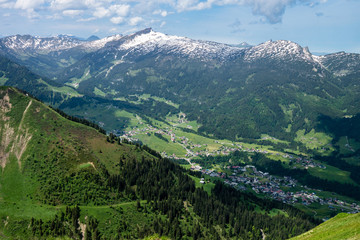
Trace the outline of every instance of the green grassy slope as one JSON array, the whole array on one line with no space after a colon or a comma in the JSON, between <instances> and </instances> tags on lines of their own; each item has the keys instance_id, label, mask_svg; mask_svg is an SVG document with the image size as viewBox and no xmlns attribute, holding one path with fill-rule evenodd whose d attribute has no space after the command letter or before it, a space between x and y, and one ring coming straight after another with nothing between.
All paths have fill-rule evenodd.
<instances>
[{"instance_id":1,"label":"green grassy slope","mask_svg":"<svg viewBox=\"0 0 360 240\"><path fill-rule=\"evenodd\" d=\"M68 120L42 103L23 94L14 88L0 87L0 234L0 238L21 239L51 239L56 237L78 239L106 239L143 238L147 236L169 236L174 239L192 239L235 238L261 235L260 229L266 229L267 236L279 236L283 239L303 232L315 226L317 222L292 207L273 202L266 202L253 196L238 192L219 183L209 186L208 194L200 188L196 188L195 183L181 167L166 159L156 157L157 153L148 148L119 142L111 136L107 138L96 130L87 126ZM289 216L271 214L275 208L288 212ZM252 211L255 207L261 209L265 215Z\"/></svg>"},{"instance_id":2,"label":"green grassy slope","mask_svg":"<svg viewBox=\"0 0 360 240\"><path fill-rule=\"evenodd\" d=\"M335 217L321 224L315 228L303 234L291 239L292 240L327 240L350 239L360 239L360 213L356 214L352 214L340 213Z\"/></svg>"},{"instance_id":3,"label":"green grassy slope","mask_svg":"<svg viewBox=\"0 0 360 240\"><path fill-rule=\"evenodd\" d=\"M81 204L85 215L89 213L101 220L120 218L111 208L111 204L121 204L129 200L125 197L120 197L102 185L105 184L103 175L104 169L114 170L119 156L138 158L142 157L151 157L149 153L134 151L135 146L127 145L117 145L107 142L104 135L91 128L78 123L67 120L51 109L34 99L27 97L14 88L0 87L0 161L1 165L0 178L0 216L2 220L0 226L0 233L10 236L16 236L22 238L29 237L24 229L28 225L31 218L40 219L47 221L53 218L59 211L64 210L66 205ZM92 206L104 204L107 211L100 214L100 209L92 210L85 206ZM135 203L130 200L130 208L126 208L125 212L129 212L128 216L137 216L142 214L132 214ZM149 221L146 217L138 217L137 221L128 220L136 224L143 225Z\"/></svg>"},{"instance_id":4,"label":"green grassy slope","mask_svg":"<svg viewBox=\"0 0 360 240\"><path fill-rule=\"evenodd\" d=\"M8 86L12 86L22 90L26 91L40 99L45 102L50 103L54 106L58 106L65 100L67 100L73 97L81 97L82 95L76 92L76 90L70 87L66 86L60 85L46 78L40 76L31 72L25 67L13 62L10 60L0 55L0 85Z\"/></svg>"}]
</instances>

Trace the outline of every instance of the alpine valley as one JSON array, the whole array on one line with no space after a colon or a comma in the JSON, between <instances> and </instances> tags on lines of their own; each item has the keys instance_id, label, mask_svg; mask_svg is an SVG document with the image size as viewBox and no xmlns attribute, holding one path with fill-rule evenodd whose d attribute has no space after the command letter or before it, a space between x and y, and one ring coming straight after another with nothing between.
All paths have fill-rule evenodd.
<instances>
[{"instance_id":1,"label":"alpine valley","mask_svg":"<svg viewBox=\"0 0 360 240\"><path fill-rule=\"evenodd\" d=\"M286 40L268 41L253 47L245 43L235 46L168 35L148 29L129 35L116 35L101 39L94 37L84 40L65 35L44 38L27 35L17 35L0 38L0 85L7 86L0 89L0 161L2 170L0 177L0 239L142 239L287 239L298 235L312 239L311 232L300 235L340 212L357 213L360 207L360 54L342 52L321 56L313 55L307 48ZM324 236L323 229L339 226L345 233L337 238L350 238L360 233L349 234L343 221L350 219L359 227L359 214L342 214L314 229L314 239Z\"/></svg>"}]
</instances>

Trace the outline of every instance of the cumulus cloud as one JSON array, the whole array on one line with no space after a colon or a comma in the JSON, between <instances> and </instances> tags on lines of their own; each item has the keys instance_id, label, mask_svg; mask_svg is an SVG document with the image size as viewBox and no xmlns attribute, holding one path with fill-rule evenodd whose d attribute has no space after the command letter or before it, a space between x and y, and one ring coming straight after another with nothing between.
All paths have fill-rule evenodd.
<instances>
[{"instance_id":1,"label":"cumulus cloud","mask_svg":"<svg viewBox=\"0 0 360 240\"><path fill-rule=\"evenodd\" d=\"M197 3L198 5L198 1L196 0L178 0L176 5L176 9L180 12L185 11L192 10Z\"/></svg>"},{"instance_id":2,"label":"cumulus cloud","mask_svg":"<svg viewBox=\"0 0 360 240\"><path fill-rule=\"evenodd\" d=\"M132 17L134 18L130 18L128 24L131 26L135 26L142 22L143 20L143 18L139 17Z\"/></svg>"},{"instance_id":3,"label":"cumulus cloud","mask_svg":"<svg viewBox=\"0 0 360 240\"><path fill-rule=\"evenodd\" d=\"M14 7L18 9L28 10L29 9L33 9L38 7L44 4L44 0L17 0Z\"/></svg>"},{"instance_id":4,"label":"cumulus cloud","mask_svg":"<svg viewBox=\"0 0 360 240\"><path fill-rule=\"evenodd\" d=\"M110 11L114 13L119 16L124 16L128 15L128 14L130 10L130 5L125 4L122 4L118 5L113 5L110 7Z\"/></svg>"},{"instance_id":5,"label":"cumulus cloud","mask_svg":"<svg viewBox=\"0 0 360 240\"><path fill-rule=\"evenodd\" d=\"M6 9L13 8L15 4L16 3L12 2L2 1L4 2L0 2L0 8Z\"/></svg>"},{"instance_id":6,"label":"cumulus cloud","mask_svg":"<svg viewBox=\"0 0 360 240\"><path fill-rule=\"evenodd\" d=\"M283 14L284 14L286 7L291 6L296 3L296 0L247 0L248 4L252 5L252 9L254 14L266 17L269 22L273 24L281 22ZM305 2L307 0L305 0L301 2Z\"/></svg>"},{"instance_id":7,"label":"cumulus cloud","mask_svg":"<svg viewBox=\"0 0 360 240\"><path fill-rule=\"evenodd\" d=\"M159 15L163 17L166 17L169 13L165 10L157 10L152 13L155 15Z\"/></svg>"},{"instance_id":8,"label":"cumulus cloud","mask_svg":"<svg viewBox=\"0 0 360 240\"><path fill-rule=\"evenodd\" d=\"M71 9L73 10L65 10L62 12L64 16L74 17L82 14L83 12L83 10L75 10Z\"/></svg>"},{"instance_id":9,"label":"cumulus cloud","mask_svg":"<svg viewBox=\"0 0 360 240\"><path fill-rule=\"evenodd\" d=\"M124 22L124 18L122 17L112 17L110 20L111 22L115 24L119 24Z\"/></svg>"},{"instance_id":10,"label":"cumulus cloud","mask_svg":"<svg viewBox=\"0 0 360 240\"><path fill-rule=\"evenodd\" d=\"M98 7L100 8L97 8L93 14L94 17L99 18L103 18L109 16L111 15L109 14L111 14L109 10L103 7Z\"/></svg>"},{"instance_id":11,"label":"cumulus cloud","mask_svg":"<svg viewBox=\"0 0 360 240\"><path fill-rule=\"evenodd\" d=\"M50 3L50 7L54 10L60 10L73 9L77 9L81 7L82 7L81 1L65 0L52 0Z\"/></svg>"},{"instance_id":12,"label":"cumulus cloud","mask_svg":"<svg viewBox=\"0 0 360 240\"><path fill-rule=\"evenodd\" d=\"M149 22L153 19L160 21L158 17L166 17L170 14L176 12L195 11L199 11L219 6L249 7L253 14L265 19L267 23L275 24L280 23L287 8L300 4L311 7L328 2L325 0L117 0L119 1L111 0L0 0L0 7L20 9L33 16L40 10L46 10L48 15L49 12L54 15L76 17L78 21L91 21L95 19L106 19L114 24L118 24L126 22L133 26L137 25L145 19ZM136 17L140 15L144 18Z\"/></svg>"},{"instance_id":13,"label":"cumulus cloud","mask_svg":"<svg viewBox=\"0 0 360 240\"><path fill-rule=\"evenodd\" d=\"M116 28L113 28L109 29L110 34L111 33L115 33L118 32L118 29Z\"/></svg>"},{"instance_id":14,"label":"cumulus cloud","mask_svg":"<svg viewBox=\"0 0 360 240\"><path fill-rule=\"evenodd\" d=\"M285 13L286 8L299 4L306 5L311 7L315 5L328 2L325 0L208 0L204 1L196 0L177 0L175 7L178 12L200 10L208 9L217 6L232 5L243 6L247 6L251 7L253 14L256 15L265 17L269 23L273 24L281 22L283 14Z\"/></svg>"}]
</instances>

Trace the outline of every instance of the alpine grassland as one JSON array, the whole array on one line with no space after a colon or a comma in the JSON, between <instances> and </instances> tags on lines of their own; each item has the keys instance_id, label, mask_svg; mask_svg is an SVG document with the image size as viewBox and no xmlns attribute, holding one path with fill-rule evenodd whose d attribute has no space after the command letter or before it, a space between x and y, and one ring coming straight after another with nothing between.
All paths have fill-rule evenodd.
<instances>
[{"instance_id":1,"label":"alpine grassland","mask_svg":"<svg viewBox=\"0 0 360 240\"><path fill-rule=\"evenodd\" d=\"M290 239L292 240L324 240L347 239L360 239L360 214L353 214L341 213L333 218L321 224L315 228L303 234Z\"/></svg>"}]
</instances>

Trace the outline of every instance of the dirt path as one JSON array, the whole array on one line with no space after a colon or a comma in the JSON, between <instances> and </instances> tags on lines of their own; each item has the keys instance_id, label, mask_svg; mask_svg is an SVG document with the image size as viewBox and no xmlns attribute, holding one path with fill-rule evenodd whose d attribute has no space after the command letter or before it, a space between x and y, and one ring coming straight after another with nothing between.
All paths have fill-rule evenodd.
<instances>
[{"instance_id":1,"label":"dirt path","mask_svg":"<svg viewBox=\"0 0 360 240\"><path fill-rule=\"evenodd\" d=\"M21 162L20 160L22 156L26 149L28 143L31 139L32 138L31 134L29 134L27 129L23 129L23 123L26 115L32 103L32 100L30 100L30 101L23 113L22 118L19 125L18 132L15 142L13 143L13 147L12 149L16 156L18 160L19 167L21 170Z\"/></svg>"},{"instance_id":2,"label":"dirt path","mask_svg":"<svg viewBox=\"0 0 360 240\"><path fill-rule=\"evenodd\" d=\"M22 118L19 125L19 130L23 129L22 128L23 122L27 112L28 112L28 110L32 103L32 100L30 100L30 101L23 113Z\"/></svg>"},{"instance_id":3,"label":"dirt path","mask_svg":"<svg viewBox=\"0 0 360 240\"><path fill-rule=\"evenodd\" d=\"M96 170L97 170L93 162L87 162Z\"/></svg>"},{"instance_id":4,"label":"dirt path","mask_svg":"<svg viewBox=\"0 0 360 240\"><path fill-rule=\"evenodd\" d=\"M264 229L260 229L262 234L262 239L265 240L266 238L266 236L263 230Z\"/></svg>"}]
</instances>

